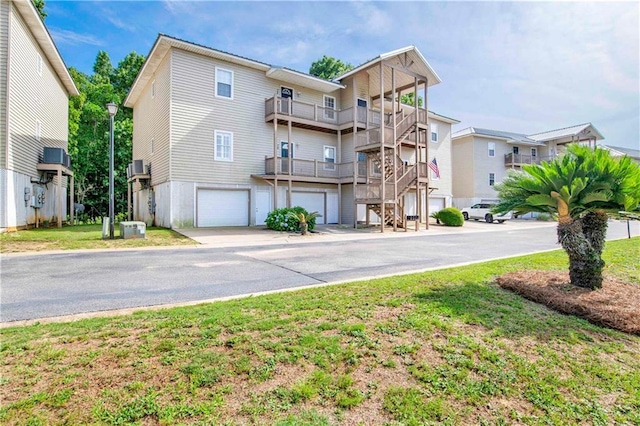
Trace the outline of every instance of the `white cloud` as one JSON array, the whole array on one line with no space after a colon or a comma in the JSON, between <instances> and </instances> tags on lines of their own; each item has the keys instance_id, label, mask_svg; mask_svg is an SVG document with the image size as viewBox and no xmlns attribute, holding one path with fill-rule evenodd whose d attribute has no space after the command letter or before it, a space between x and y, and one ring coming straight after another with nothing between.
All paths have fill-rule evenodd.
<instances>
[{"instance_id":1,"label":"white cloud","mask_svg":"<svg viewBox=\"0 0 640 426\"><path fill-rule=\"evenodd\" d=\"M104 42L91 35L87 34L82 34L67 30L60 29L56 28L50 28L50 31L56 43L63 44L71 44L75 45L82 44L86 44L96 46L104 46Z\"/></svg>"}]
</instances>

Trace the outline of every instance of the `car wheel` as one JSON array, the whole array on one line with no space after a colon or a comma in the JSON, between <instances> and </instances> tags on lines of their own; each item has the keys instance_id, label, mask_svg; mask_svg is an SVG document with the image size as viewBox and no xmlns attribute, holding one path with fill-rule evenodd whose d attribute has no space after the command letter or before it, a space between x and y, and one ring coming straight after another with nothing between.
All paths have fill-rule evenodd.
<instances>
[{"instance_id":1,"label":"car wheel","mask_svg":"<svg viewBox=\"0 0 640 426\"><path fill-rule=\"evenodd\" d=\"M465 221L468 220L469 220L469 216L467 212L463 212L462 214Z\"/></svg>"},{"instance_id":2,"label":"car wheel","mask_svg":"<svg viewBox=\"0 0 640 426\"><path fill-rule=\"evenodd\" d=\"M505 222L505 220L498 220L498 224L499 223L501 224Z\"/></svg>"},{"instance_id":3,"label":"car wheel","mask_svg":"<svg viewBox=\"0 0 640 426\"><path fill-rule=\"evenodd\" d=\"M493 223L493 218L492 214L487 214L485 217L486 222L489 223Z\"/></svg>"}]
</instances>

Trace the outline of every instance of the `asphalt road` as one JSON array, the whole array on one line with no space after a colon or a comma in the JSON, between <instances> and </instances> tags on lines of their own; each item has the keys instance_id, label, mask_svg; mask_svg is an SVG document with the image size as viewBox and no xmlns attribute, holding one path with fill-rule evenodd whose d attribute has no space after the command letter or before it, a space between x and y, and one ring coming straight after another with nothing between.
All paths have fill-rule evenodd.
<instances>
[{"instance_id":1,"label":"asphalt road","mask_svg":"<svg viewBox=\"0 0 640 426\"><path fill-rule=\"evenodd\" d=\"M35 319L100 311L189 302L340 281L395 274L524 254L557 248L555 227L508 229L496 227L497 231L448 235L427 235L347 241L280 245L253 247L177 249L95 252L17 256L3 256L1 264L0 322ZM627 235L626 223L612 223L609 228L608 239L623 238ZM632 235L640 235L640 227L636 222L632 228Z\"/></svg>"}]
</instances>

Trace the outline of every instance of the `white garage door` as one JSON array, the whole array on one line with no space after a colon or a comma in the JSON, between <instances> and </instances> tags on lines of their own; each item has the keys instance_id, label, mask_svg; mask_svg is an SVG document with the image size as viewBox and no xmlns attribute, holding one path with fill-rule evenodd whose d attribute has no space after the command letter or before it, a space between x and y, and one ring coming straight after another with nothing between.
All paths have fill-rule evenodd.
<instances>
[{"instance_id":1,"label":"white garage door","mask_svg":"<svg viewBox=\"0 0 640 426\"><path fill-rule=\"evenodd\" d=\"M226 190L198 189L197 194L197 227L232 226L249 226L249 190Z\"/></svg>"},{"instance_id":2,"label":"white garage door","mask_svg":"<svg viewBox=\"0 0 640 426\"><path fill-rule=\"evenodd\" d=\"M309 212L313 212L316 211L323 216L316 219L316 224L325 224L325 193L293 192L292 193L292 206L300 206L304 208Z\"/></svg>"},{"instance_id":3,"label":"white garage door","mask_svg":"<svg viewBox=\"0 0 640 426\"><path fill-rule=\"evenodd\" d=\"M445 208L445 199L443 198L429 198L429 212L430 214L436 212Z\"/></svg>"}]
</instances>

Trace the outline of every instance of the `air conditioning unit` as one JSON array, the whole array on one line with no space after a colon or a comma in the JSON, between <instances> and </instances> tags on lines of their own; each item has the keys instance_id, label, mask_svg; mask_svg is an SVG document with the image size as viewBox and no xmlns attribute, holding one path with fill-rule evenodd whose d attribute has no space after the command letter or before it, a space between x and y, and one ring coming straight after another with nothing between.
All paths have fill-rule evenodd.
<instances>
[{"instance_id":1,"label":"air conditioning unit","mask_svg":"<svg viewBox=\"0 0 640 426\"><path fill-rule=\"evenodd\" d=\"M126 175L128 179L132 177L133 175L133 163L130 163L127 167L126 171Z\"/></svg>"},{"instance_id":2,"label":"air conditioning unit","mask_svg":"<svg viewBox=\"0 0 640 426\"><path fill-rule=\"evenodd\" d=\"M126 221L124 222L120 222L120 238L125 239L146 239L146 225L144 222L136 221Z\"/></svg>"},{"instance_id":3,"label":"air conditioning unit","mask_svg":"<svg viewBox=\"0 0 640 426\"><path fill-rule=\"evenodd\" d=\"M66 153L63 148L51 147L44 147L43 156L43 163L54 164L65 164L65 157Z\"/></svg>"},{"instance_id":4,"label":"air conditioning unit","mask_svg":"<svg viewBox=\"0 0 640 426\"><path fill-rule=\"evenodd\" d=\"M145 169L144 160L134 160L132 164L133 164L133 175L140 175L145 174Z\"/></svg>"}]
</instances>

